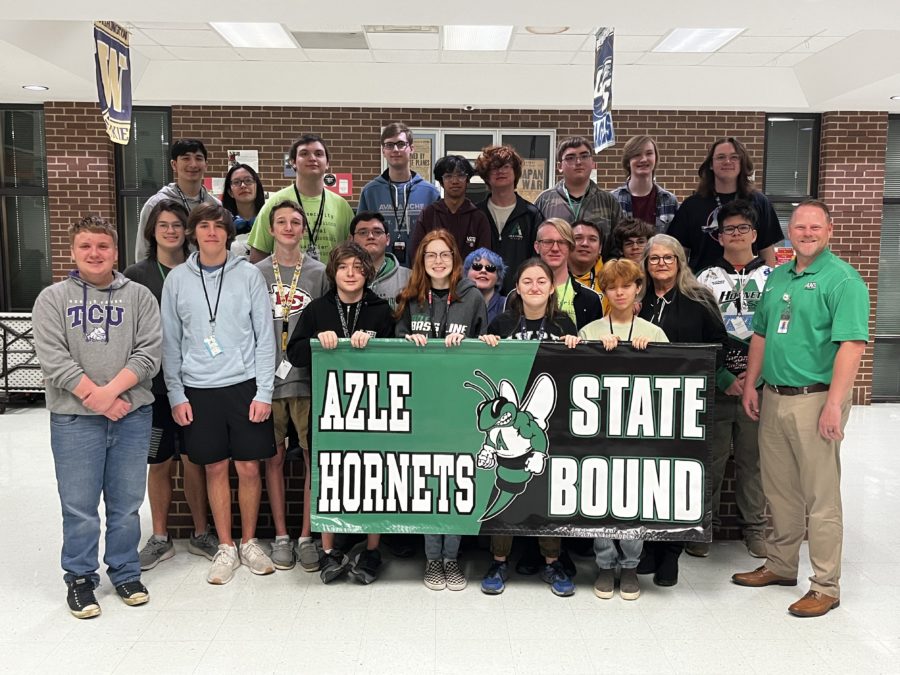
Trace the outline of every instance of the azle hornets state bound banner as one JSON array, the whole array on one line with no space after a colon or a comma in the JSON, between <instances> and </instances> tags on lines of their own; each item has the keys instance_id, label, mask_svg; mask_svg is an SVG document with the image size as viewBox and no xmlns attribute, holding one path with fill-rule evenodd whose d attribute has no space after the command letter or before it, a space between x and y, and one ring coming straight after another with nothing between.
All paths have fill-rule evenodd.
<instances>
[{"instance_id":1,"label":"azle hornets state bound banner","mask_svg":"<svg viewBox=\"0 0 900 675\"><path fill-rule=\"evenodd\" d=\"M652 345L641 353L624 344L607 353L598 342L567 349L564 345L522 341L504 341L494 349L474 340L450 349L434 343L422 348L401 340L372 340L365 349L353 349L345 340L333 351L313 345L312 414L312 526L316 531L589 536L694 541L709 540L711 489L707 479L715 384L715 346L706 345Z\"/></svg>"}]
</instances>

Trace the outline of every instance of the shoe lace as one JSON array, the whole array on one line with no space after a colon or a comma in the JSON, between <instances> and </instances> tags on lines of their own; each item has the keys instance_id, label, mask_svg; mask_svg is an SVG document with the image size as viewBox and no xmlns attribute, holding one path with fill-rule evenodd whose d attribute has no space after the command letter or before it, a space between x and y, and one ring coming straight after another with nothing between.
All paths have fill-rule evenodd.
<instances>
[{"instance_id":1,"label":"shoe lace","mask_svg":"<svg viewBox=\"0 0 900 675\"><path fill-rule=\"evenodd\" d=\"M256 541L249 541L241 546L241 553L244 558L254 560L261 556L265 555L261 548Z\"/></svg>"},{"instance_id":2,"label":"shoe lace","mask_svg":"<svg viewBox=\"0 0 900 675\"><path fill-rule=\"evenodd\" d=\"M552 582L564 581L568 581L568 576L562 566L561 562L557 560L550 564L551 573L550 576Z\"/></svg>"},{"instance_id":3,"label":"shoe lace","mask_svg":"<svg viewBox=\"0 0 900 675\"><path fill-rule=\"evenodd\" d=\"M234 547L219 547L213 559L213 565L221 564L230 566L233 562L235 555Z\"/></svg>"},{"instance_id":4,"label":"shoe lace","mask_svg":"<svg viewBox=\"0 0 900 675\"><path fill-rule=\"evenodd\" d=\"M202 546L213 545L218 545L218 541L216 536L209 530L207 530L202 533L193 537L195 543Z\"/></svg>"},{"instance_id":5,"label":"shoe lace","mask_svg":"<svg viewBox=\"0 0 900 675\"><path fill-rule=\"evenodd\" d=\"M496 576L500 577L502 567L507 564L503 561L496 561L496 560L491 563L486 576L491 577Z\"/></svg>"}]
</instances>

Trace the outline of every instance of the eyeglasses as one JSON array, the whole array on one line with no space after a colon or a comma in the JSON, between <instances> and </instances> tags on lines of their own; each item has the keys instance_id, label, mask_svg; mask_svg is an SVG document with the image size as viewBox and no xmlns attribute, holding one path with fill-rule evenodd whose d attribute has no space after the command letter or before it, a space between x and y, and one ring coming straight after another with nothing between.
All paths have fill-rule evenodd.
<instances>
[{"instance_id":1,"label":"eyeglasses","mask_svg":"<svg viewBox=\"0 0 900 675\"><path fill-rule=\"evenodd\" d=\"M497 267L493 265L475 262L471 264L471 269L477 272L479 272L483 270L489 273L494 273L497 271Z\"/></svg>"},{"instance_id":2,"label":"eyeglasses","mask_svg":"<svg viewBox=\"0 0 900 675\"><path fill-rule=\"evenodd\" d=\"M403 150L412 145L405 141L397 141L395 142L386 142L382 143L382 148L389 151L394 150Z\"/></svg>"},{"instance_id":3,"label":"eyeglasses","mask_svg":"<svg viewBox=\"0 0 900 675\"><path fill-rule=\"evenodd\" d=\"M424 260L431 262L435 261L439 258L443 261L449 261L453 259L453 253L449 249L444 251L436 252L424 252Z\"/></svg>"},{"instance_id":4,"label":"eyeglasses","mask_svg":"<svg viewBox=\"0 0 900 675\"><path fill-rule=\"evenodd\" d=\"M238 188L242 186L250 186L255 185L256 181L251 177L240 179L232 179L230 182L230 186L233 188Z\"/></svg>"},{"instance_id":5,"label":"eyeglasses","mask_svg":"<svg viewBox=\"0 0 900 675\"><path fill-rule=\"evenodd\" d=\"M718 154L713 157L713 161L719 163L729 162L734 163L738 163L740 160L740 156L735 153L728 155L722 154Z\"/></svg>"},{"instance_id":6,"label":"eyeglasses","mask_svg":"<svg viewBox=\"0 0 900 675\"><path fill-rule=\"evenodd\" d=\"M646 238L632 238L626 239L623 243L623 247L644 247L646 244Z\"/></svg>"},{"instance_id":7,"label":"eyeglasses","mask_svg":"<svg viewBox=\"0 0 900 675\"><path fill-rule=\"evenodd\" d=\"M540 239L536 241L540 248L546 251L552 250L555 246L561 249L567 248L571 245L568 241L561 239Z\"/></svg>"},{"instance_id":8,"label":"eyeglasses","mask_svg":"<svg viewBox=\"0 0 900 675\"><path fill-rule=\"evenodd\" d=\"M467 181L470 177L465 173L450 173L443 175L442 181Z\"/></svg>"},{"instance_id":9,"label":"eyeglasses","mask_svg":"<svg viewBox=\"0 0 900 675\"><path fill-rule=\"evenodd\" d=\"M377 238L385 235L386 231L380 228L376 228L372 229L357 229L354 234L361 237L365 239L370 237Z\"/></svg>"},{"instance_id":10,"label":"eyeglasses","mask_svg":"<svg viewBox=\"0 0 900 675\"><path fill-rule=\"evenodd\" d=\"M727 235L733 235L737 233L744 234L749 233L752 229L751 225L746 223L741 224L732 226L725 226L720 229L721 233Z\"/></svg>"},{"instance_id":11,"label":"eyeglasses","mask_svg":"<svg viewBox=\"0 0 900 675\"><path fill-rule=\"evenodd\" d=\"M174 230L172 231L184 230L185 228L184 224L180 222L170 223L161 222L157 222L156 229L165 231L166 230Z\"/></svg>"},{"instance_id":12,"label":"eyeglasses","mask_svg":"<svg viewBox=\"0 0 900 675\"><path fill-rule=\"evenodd\" d=\"M671 254L667 254L662 256L656 255L652 255L647 258L648 262L653 265L659 265L663 264L668 266L674 263L677 257Z\"/></svg>"},{"instance_id":13,"label":"eyeglasses","mask_svg":"<svg viewBox=\"0 0 900 675\"><path fill-rule=\"evenodd\" d=\"M583 153L575 154L571 154L563 156L562 162L568 164L574 164L578 162L585 163L591 160L592 156L588 151Z\"/></svg>"}]
</instances>

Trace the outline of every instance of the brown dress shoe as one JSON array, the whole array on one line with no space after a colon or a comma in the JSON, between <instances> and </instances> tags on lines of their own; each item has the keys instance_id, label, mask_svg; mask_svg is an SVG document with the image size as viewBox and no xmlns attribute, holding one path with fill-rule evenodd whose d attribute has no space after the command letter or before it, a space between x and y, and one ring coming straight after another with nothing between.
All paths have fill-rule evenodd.
<instances>
[{"instance_id":1,"label":"brown dress shoe","mask_svg":"<svg viewBox=\"0 0 900 675\"><path fill-rule=\"evenodd\" d=\"M820 592L810 590L804 597L789 606L788 610L792 615L800 617L820 617L841 604L839 599Z\"/></svg>"},{"instance_id":2,"label":"brown dress shoe","mask_svg":"<svg viewBox=\"0 0 900 675\"><path fill-rule=\"evenodd\" d=\"M790 586L797 586L797 578L787 578L776 575L764 565L751 572L733 574L732 579L733 583L743 586L752 587L762 587L771 585Z\"/></svg>"}]
</instances>

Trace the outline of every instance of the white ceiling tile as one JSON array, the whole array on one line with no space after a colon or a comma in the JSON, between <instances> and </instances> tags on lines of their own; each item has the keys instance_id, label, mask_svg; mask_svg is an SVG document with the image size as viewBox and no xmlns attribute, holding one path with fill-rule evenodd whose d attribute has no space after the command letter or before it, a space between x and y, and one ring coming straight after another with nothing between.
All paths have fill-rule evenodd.
<instances>
[{"instance_id":1,"label":"white ceiling tile","mask_svg":"<svg viewBox=\"0 0 900 675\"><path fill-rule=\"evenodd\" d=\"M369 50L333 49L310 49L305 52L310 61L319 62L373 62L372 54Z\"/></svg>"},{"instance_id":2,"label":"white ceiling tile","mask_svg":"<svg viewBox=\"0 0 900 675\"><path fill-rule=\"evenodd\" d=\"M144 31L146 35L157 43L166 46L201 47L211 47L226 46L227 42L215 31L211 27L204 30L171 30L167 29L153 30L148 29Z\"/></svg>"},{"instance_id":3,"label":"white ceiling tile","mask_svg":"<svg viewBox=\"0 0 900 675\"><path fill-rule=\"evenodd\" d=\"M142 54L151 60L178 60L178 57L164 47L157 45L134 45L131 49Z\"/></svg>"},{"instance_id":4,"label":"white ceiling tile","mask_svg":"<svg viewBox=\"0 0 900 675\"><path fill-rule=\"evenodd\" d=\"M241 57L245 61L268 61L291 62L298 62L309 61L303 49L298 48L294 49L241 48L236 48L235 50Z\"/></svg>"},{"instance_id":5,"label":"white ceiling tile","mask_svg":"<svg viewBox=\"0 0 900 675\"><path fill-rule=\"evenodd\" d=\"M148 45L158 45L155 41L150 38L143 32L132 25L128 25L129 37L129 44L133 46Z\"/></svg>"},{"instance_id":6,"label":"white ceiling tile","mask_svg":"<svg viewBox=\"0 0 900 675\"><path fill-rule=\"evenodd\" d=\"M289 21L282 24L290 31L295 32L342 32L346 33L359 32L364 32L364 28L362 24L332 24L309 23L301 21L293 23Z\"/></svg>"},{"instance_id":7,"label":"white ceiling tile","mask_svg":"<svg viewBox=\"0 0 900 675\"><path fill-rule=\"evenodd\" d=\"M439 52L431 50L423 51L404 50L373 50L374 61L381 63L400 63L417 64L438 63Z\"/></svg>"},{"instance_id":8,"label":"white ceiling tile","mask_svg":"<svg viewBox=\"0 0 900 675\"><path fill-rule=\"evenodd\" d=\"M614 65L631 65L637 63L646 52L628 52L624 51L620 52L617 49L614 58ZM589 59L587 62L594 66L594 58L593 54L589 54Z\"/></svg>"},{"instance_id":9,"label":"white ceiling tile","mask_svg":"<svg viewBox=\"0 0 900 675\"><path fill-rule=\"evenodd\" d=\"M770 63L764 64L770 67L792 67L812 55L808 53L801 53L787 52L776 56Z\"/></svg>"},{"instance_id":10,"label":"white ceiling tile","mask_svg":"<svg viewBox=\"0 0 900 675\"><path fill-rule=\"evenodd\" d=\"M719 52L710 55L701 65L705 66L728 67L760 67L772 61L779 54L775 53L755 53L751 54L743 53L730 53Z\"/></svg>"},{"instance_id":11,"label":"white ceiling tile","mask_svg":"<svg viewBox=\"0 0 900 675\"><path fill-rule=\"evenodd\" d=\"M566 30L561 35L592 35L597 31L596 27L581 25L579 26L568 26ZM514 27L514 34L532 35L533 33L529 32L526 26L518 26ZM552 27L548 24L547 26L538 26L537 28L542 28L562 27L563 23Z\"/></svg>"},{"instance_id":12,"label":"white ceiling tile","mask_svg":"<svg viewBox=\"0 0 900 675\"><path fill-rule=\"evenodd\" d=\"M573 51L580 48L585 42L585 35L569 35L565 34L557 35L543 35L519 34L513 36L509 49L512 51Z\"/></svg>"},{"instance_id":13,"label":"white ceiling tile","mask_svg":"<svg viewBox=\"0 0 900 675\"><path fill-rule=\"evenodd\" d=\"M809 54L818 52L846 39L838 36L815 36L805 40L790 50L792 52Z\"/></svg>"},{"instance_id":14,"label":"white ceiling tile","mask_svg":"<svg viewBox=\"0 0 900 675\"><path fill-rule=\"evenodd\" d=\"M665 53L646 52L636 63L640 65L683 66L688 66L697 65L710 56L708 53L677 53L673 52Z\"/></svg>"},{"instance_id":15,"label":"white ceiling tile","mask_svg":"<svg viewBox=\"0 0 900 675\"><path fill-rule=\"evenodd\" d=\"M228 61L238 61L243 60L236 50L230 47L197 47L171 46L167 48L177 59L187 61L205 61L209 62Z\"/></svg>"},{"instance_id":16,"label":"white ceiling tile","mask_svg":"<svg viewBox=\"0 0 900 675\"><path fill-rule=\"evenodd\" d=\"M718 51L723 52L760 53L768 52L777 53L787 51L798 44L804 39L803 37L791 36L749 37L739 36L724 46Z\"/></svg>"},{"instance_id":17,"label":"white ceiling tile","mask_svg":"<svg viewBox=\"0 0 900 675\"><path fill-rule=\"evenodd\" d=\"M506 63L515 64L558 65L565 65L571 63L574 52L570 51L511 51L507 53Z\"/></svg>"},{"instance_id":18,"label":"white ceiling tile","mask_svg":"<svg viewBox=\"0 0 900 675\"><path fill-rule=\"evenodd\" d=\"M440 63L504 63L507 53L506 51L470 51L453 50L449 51L440 51Z\"/></svg>"},{"instance_id":19,"label":"white ceiling tile","mask_svg":"<svg viewBox=\"0 0 900 675\"><path fill-rule=\"evenodd\" d=\"M661 36L644 36L622 35L615 34L614 39L614 47L617 53L621 50L627 52L639 52L648 51L659 41Z\"/></svg>"},{"instance_id":20,"label":"white ceiling tile","mask_svg":"<svg viewBox=\"0 0 900 675\"><path fill-rule=\"evenodd\" d=\"M817 26L811 26L805 23L779 26L773 22L768 22L764 28L752 29L748 29L741 34L742 37L806 37L819 33L823 28L821 25Z\"/></svg>"},{"instance_id":21,"label":"white ceiling tile","mask_svg":"<svg viewBox=\"0 0 900 675\"><path fill-rule=\"evenodd\" d=\"M131 24L137 27L143 29L174 30L204 30L209 28L207 23L172 22L147 22L141 21Z\"/></svg>"},{"instance_id":22,"label":"white ceiling tile","mask_svg":"<svg viewBox=\"0 0 900 675\"><path fill-rule=\"evenodd\" d=\"M370 48L374 50L438 50L440 46L440 38L438 33L376 33L368 32L366 36Z\"/></svg>"},{"instance_id":23,"label":"white ceiling tile","mask_svg":"<svg viewBox=\"0 0 900 675\"><path fill-rule=\"evenodd\" d=\"M834 26L817 33L817 36L830 37L848 37L856 33L857 30L839 26Z\"/></svg>"},{"instance_id":24,"label":"white ceiling tile","mask_svg":"<svg viewBox=\"0 0 900 675\"><path fill-rule=\"evenodd\" d=\"M593 66L595 58L593 52L581 51L577 51L570 63L574 65L588 65ZM615 53L615 63L619 63L620 53ZM636 54L640 57L643 53L643 52Z\"/></svg>"}]
</instances>

